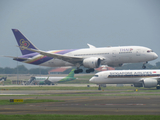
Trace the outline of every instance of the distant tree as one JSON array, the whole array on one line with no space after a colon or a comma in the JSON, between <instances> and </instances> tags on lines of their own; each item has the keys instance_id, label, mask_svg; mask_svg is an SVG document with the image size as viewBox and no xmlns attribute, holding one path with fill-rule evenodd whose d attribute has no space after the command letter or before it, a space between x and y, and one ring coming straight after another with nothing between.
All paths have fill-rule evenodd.
<instances>
[{"instance_id":1,"label":"distant tree","mask_svg":"<svg viewBox=\"0 0 160 120\"><path fill-rule=\"evenodd\" d=\"M159 70L160 66L160 62L157 62L156 65L156 66Z\"/></svg>"},{"instance_id":2,"label":"distant tree","mask_svg":"<svg viewBox=\"0 0 160 120\"><path fill-rule=\"evenodd\" d=\"M5 67L4 69L4 73L7 74L14 74L14 72L13 68Z\"/></svg>"},{"instance_id":3,"label":"distant tree","mask_svg":"<svg viewBox=\"0 0 160 120\"><path fill-rule=\"evenodd\" d=\"M40 74L40 72L39 68L31 68L29 71L30 74Z\"/></svg>"},{"instance_id":4,"label":"distant tree","mask_svg":"<svg viewBox=\"0 0 160 120\"><path fill-rule=\"evenodd\" d=\"M28 73L28 69L23 65L20 65L14 69L16 70L14 71L18 71L18 73L23 74L27 74ZM19 70L17 70L17 69L18 69Z\"/></svg>"},{"instance_id":5,"label":"distant tree","mask_svg":"<svg viewBox=\"0 0 160 120\"><path fill-rule=\"evenodd\" d=\"M119 70L130 70L128 69L132 70L137 69L142 69L142 67L143 63L132 63L130 64L126 64L121 67L117 67L114 69ZM147 65L146 63L146 69L154 69L155 66L152 65L148 63Z\"/></svg>"},{"instance_id":6,"label":"distant tree","mask_svg":"<svg viewBox=\"0 0 160 120\"><path fill-rule=\"evenodd\" d=\"M44 69L40 68L41 75L42 74L48 74L49 69L47 67L46 69L42 68Z\"/></svg>"},{"instance_id":7,"label":"distant tree","mask_svg":"<svg viewBox=\"0 0 160 120\"><path fill-rule=\"evenodd\" d=\"M31 68L28 72L31 74L48 74L48 71L52 68Z\"/></svg>"},{"instance_id":8,"label":"distant tree","mask_svg":"<svg viewBox=\"0 0 160 120\"><path fill-rule=\"evenodd\" d=\"M0 67L0 74L4 74L4 69Z\"/></svg>"},{"instance_id":9,"label":"distant tree","mask_svg":"<svg viewBox=\"0 0 160 120\"><path fill-rule=\"evenodd\" d=\"M14 68L4 67L6 68L0 68L0 74L17 74L17 69L18 71L18 73L21 74L48 74L48 71L54 68L35 68L27 69L24 65L20 65ZM133 63L131 64L125 64L121 67L117 67L114 69L119 70L130 70L128 69L132 70L137 69L142 69L142 67L143 63ZM148 63L147 65L146 63L146 68L149 69L160 69L160 62L157 62L156 65L152 65ZM64 74L68 74L71 70L73 68L66 70L64 73ZM83 73L85 73L86 69L89 69L82 66L81 68L83 69ZM76 69L76 67L72 67L75 69Z\"/></svg>"}]
</instances>

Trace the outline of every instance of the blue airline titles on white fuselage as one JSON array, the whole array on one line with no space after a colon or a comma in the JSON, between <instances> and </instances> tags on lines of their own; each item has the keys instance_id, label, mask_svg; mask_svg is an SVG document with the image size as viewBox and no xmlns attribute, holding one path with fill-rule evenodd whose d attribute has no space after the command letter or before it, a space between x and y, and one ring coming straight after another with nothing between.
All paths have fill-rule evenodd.
<instances>
[{"instance_id":1,"label":"blue airline titles on white fuselage","mask_svg":"<svg viewBox=\"0 0 160 120\"><path fill-rule=\"evenodd\" d=\"M96 73L89 81L92 83L99 84L134 84L135 87L143 87L148 88L153 87L157 87L157 89L160 89L160 70L111 70L109 71L105 71Z\"/></svg>"},{"instance_id":2,"label":"blue airline titles on white fuselage","mask_svg":"<svg viewBox=\"0 0 160 120\"><path fill-rule=\"evenodd\" d=\"M19 46L22 53L22 56L18 57L11 57L15 60L26 63L31 64L43 66L55 67L70 66L76 66L78 69L74 72L77 73L82 72L82 69L79 69L80 65L90 69L86 70L87 73L95 71L94 70L94 68L97 68L101 66L99 65L107 65L112 67L116 67L121 66L125 63L130 63L147 62L155 59L159 56L149 48L140 46L128 46L114 47L110 47L96 48L95 46L88 44L89 48L81 49L72 49L64 50L44 51L40 50L31 43L20 31L16 29L12 29Z\"/></svg>"}]
</instances>

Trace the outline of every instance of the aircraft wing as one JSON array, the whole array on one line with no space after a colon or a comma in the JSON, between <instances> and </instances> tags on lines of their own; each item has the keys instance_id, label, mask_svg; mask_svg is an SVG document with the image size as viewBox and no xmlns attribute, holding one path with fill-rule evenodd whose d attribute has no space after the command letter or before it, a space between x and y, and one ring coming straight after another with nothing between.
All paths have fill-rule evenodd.
<instances>
[{"instance_id":1,"label":"aircraft wing","mask_svg":"<svg viewBox=\"0 0 160 120\"><path fill-rule=\"evenodd\" d=\"M74 64L74 63L81 62L82 62L84 58L83 57L75 56L77 57L73 56L70 56L58 54L55 54L47 52L40 50L33 49L22 46L18 46L18 47L29 50L35 52L42 54L42 55L54 58L60 59Z\"/></svg>"}]
</instances>

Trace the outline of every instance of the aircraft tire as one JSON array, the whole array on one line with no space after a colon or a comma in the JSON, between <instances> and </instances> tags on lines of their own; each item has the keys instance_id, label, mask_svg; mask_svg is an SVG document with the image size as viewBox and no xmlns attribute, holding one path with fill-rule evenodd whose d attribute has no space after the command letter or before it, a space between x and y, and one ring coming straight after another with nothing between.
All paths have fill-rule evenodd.
<instances>
[{"instance_id":1,"label":"aircraft tire","mask_svg":"<svg viewBox=\"0 0 160 120\"><path fill-rule=\"evenodd\" d=\"M83 69L80 69L78 70L80 74L81 73L83 72Z\"/></svg>"},{"instance_id":2,"label":"aircraft tire","mask_svg":"<svg viewBox=\"0 0 160 120\"><path fill-rule=\"evenodd\" d=\"M90 70L88 69L87 68L86 73L90 73Z\"/></svg>"},{"instance_id":3,"label":"aircraft tire","mask_svg":"<svg viewBox=\"0 0 160 120\"><path fill-rule=\"evenodd\" d=\"M76 74L84 72L83 71L83 69L78 69L73 72Z\"/></svg>"},{"instance_id":4,"label":"aircraft tire","mask_svg":"<svg viewBox=\"0 0 160 120\"><path fill-rule=\"evenodd\" d=\"M160 86L157 86L156 89L160 89Z\"/></svg>"},{"instance_id":5,"label":"aircraft tire","mask_svg":"<svg viewBox=\"0 0 160 120\"><path fill-rule=\"evenodd\" d=\"M87 73L94 72L94 69L92 67L91 69L87 69L86 72Z\"/></svg>"},{"instance_id":6,"label":"aircraft tire","mask_svg":"<svg viewBox=\"0 0 160 120\"><path fill-rule=\"evenodd\" d=\"M75 70L74 73L77 74L79 73L78 70Z\"/></svg>"},{"instance_id":7,"label":"aircraft tire","mask_svg":"<svg viewBox=\"0 0 160 120\"><path fill-rule=\"evenodd\" d=\"M98 90L101 90L101 88L99 84Z\"/></svg>"},{"instance_id":8,"label":"aircraft tire","mask_svg":"<svg viewBox=\"0 0 160 120\"><path fill-rule=\"evenodd\" d=\"M146 66L142 66L142 69L146 69Z\"/></svg>"}]
</instances>

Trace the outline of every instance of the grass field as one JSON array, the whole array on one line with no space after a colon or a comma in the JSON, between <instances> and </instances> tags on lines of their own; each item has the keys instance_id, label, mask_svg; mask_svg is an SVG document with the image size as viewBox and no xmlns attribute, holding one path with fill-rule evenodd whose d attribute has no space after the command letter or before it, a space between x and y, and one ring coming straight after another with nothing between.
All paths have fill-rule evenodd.
<instances>
[{"instance_id":1,"label":"grass field","mask_svg":"<svg viewBox=\"0 0 160 120\"><path fill-rule=\"evenodd\" d=\"M142 115L32 115L26 114L28 115L0 115L0 119L3 120L160 120L160 115L144 115L146 116Z\"/></svg>"},{"instance_id":2,"label":"grass field","mask_svg":"<svg viewBox=\"0 0 160 120\"><path fill-rule=\"evenodd\" d=\"M33 103L37 103L48 102L65 102L61 100L57 100L45 99L24 99L24 101L22 102L10 102L10 100L0 100L0 105L8 105L21 104Z\"/></svg>"},{"instance_id":3,"label":"grass field","mask_svg":"<svg viewBox=\"0 0 160 120\"><path fill-rule=\"evenodd\" d=\"M0 87L0 92L7 91L18 90L31 90L29 91L36 90L43 90L48 91L48 93L48 94L43 95L43 93L35 96L143 96L149 95L153 96L154 95L159 96L160 94L160 90L154 89L155 88L150 89L144 88L138 89L138 91L134 91L137 89L135 88L130 86L118 87L114 86L102 87L102 90L98 90L98 87L71 87L53 86L23 86L19 87ZM54 91L49 91L50 90L74 90L74 92L70 93L70 92L66 94L64 92L60 93L57 92L55 95ZM32 95L14 95L15 96L33 96L35 95L30 94ZM0 95L3 96L8 96L6 95ZM14 96L13 95L9 95L12 96Z\"/></svg>"}]
</instances>

